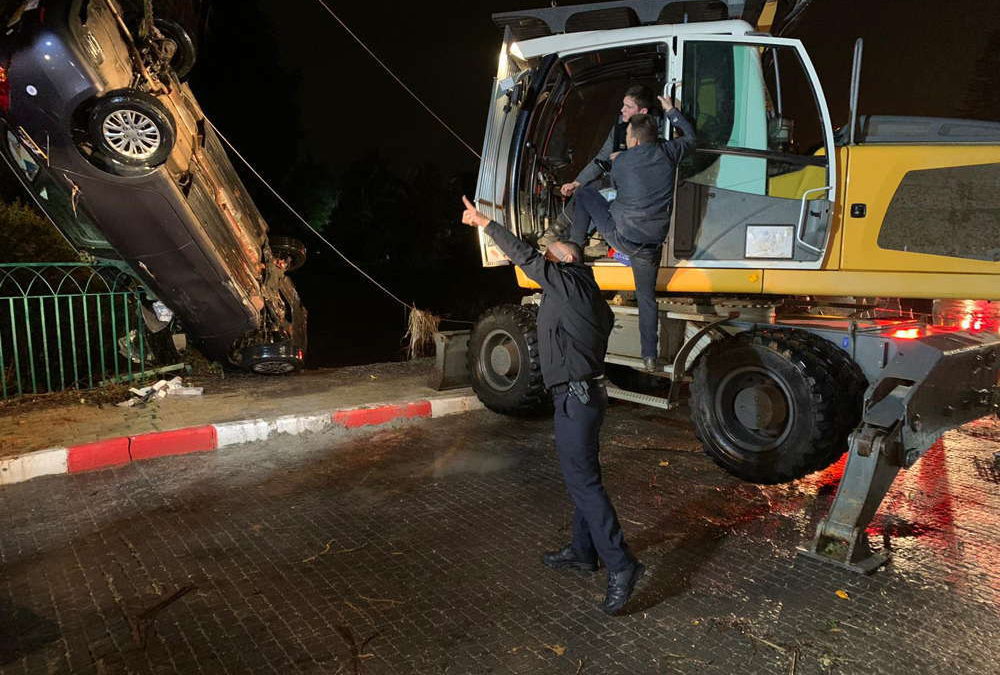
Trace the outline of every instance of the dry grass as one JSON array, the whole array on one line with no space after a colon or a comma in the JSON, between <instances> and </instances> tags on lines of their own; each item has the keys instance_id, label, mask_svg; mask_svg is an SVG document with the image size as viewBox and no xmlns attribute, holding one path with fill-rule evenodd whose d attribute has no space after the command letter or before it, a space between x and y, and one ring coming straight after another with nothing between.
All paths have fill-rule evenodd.
<instances>
[{"instance_id":1,"label":"dry grass","mask_svg":"<svg viewBox=\"0 0 1000 675\"><path fill-rule=\"evenodd\" d=\"M422 310L412 308L409 314L408 329L405 337L410 341L407 350L408 358L412 359L433 354L434 347L433 342L433 334L437 332L441 319L437 316Z\"/></svg>"}]
</instances>

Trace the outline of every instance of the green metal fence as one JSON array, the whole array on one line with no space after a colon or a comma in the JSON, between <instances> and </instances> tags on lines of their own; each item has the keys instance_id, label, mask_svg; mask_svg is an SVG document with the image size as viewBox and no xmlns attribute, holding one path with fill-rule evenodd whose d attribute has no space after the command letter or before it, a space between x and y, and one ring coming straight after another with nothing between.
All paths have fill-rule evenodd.
<instances>
[{"instance_id":1,"label":"green metal fence","mask_svg":"<svg viewBox=\"0 0 1000 675\"><path fill-rule=\"evenodd\" d=\"M145 333L142 316L142 289L131 276L111 264L33 263L29 264L0 264L0 398L73 389L89 389L108 379L129 380L139 376L146 361Z\"/></svg>"}]
</instances>

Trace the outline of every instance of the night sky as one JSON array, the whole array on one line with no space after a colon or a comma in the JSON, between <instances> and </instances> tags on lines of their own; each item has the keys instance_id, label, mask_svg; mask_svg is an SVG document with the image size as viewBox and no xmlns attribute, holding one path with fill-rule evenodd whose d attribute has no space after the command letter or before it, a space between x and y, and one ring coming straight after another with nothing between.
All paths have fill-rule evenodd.
<instances>
[{"instance_id":1,"label":"night sky","mask_svg":"<svg viewBox=\"0 0 1000 675\"><path fill-rule=\"evenodd\" d=\"M227 68L258 70L260 59L273 59L276 65L294 78L292 106L268 97L268 91L253 91L255 101L266 101L267 125L299 127L302 150L335 168L376 149L401 161L432 161L451 171L475 171L477 160L430 117L360 49L314 0L248 0L245 11L259 6L260 29L270 35L275 47L237 56ZM1000 35L1000 5L969 0L944 4L927 0L815 0L791 35L803 39L816 61L835 117L845 117L852 44L857 35L867 38L862 112L955 116L963 113L970 78L989 41ZM440 0L420 3L329 2L334 11L476 150L481 146L491 79L495 71L500 32L490 19L491 13L545 5L538 0L483 3ZM241 95L226 85L243 77L210 83L225 102L212 112L223 127L232 113L226 103ZM213 41L225 27L223 2L215 8Z\"/></svg>"}]
</instances>

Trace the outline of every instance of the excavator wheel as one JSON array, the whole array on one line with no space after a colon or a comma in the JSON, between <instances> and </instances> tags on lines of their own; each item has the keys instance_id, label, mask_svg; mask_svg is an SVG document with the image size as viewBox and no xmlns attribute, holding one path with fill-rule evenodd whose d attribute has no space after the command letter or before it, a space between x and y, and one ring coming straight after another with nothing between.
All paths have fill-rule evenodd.
<instances>
[{"instance_id":1,"label":"excavator wheel","mask_svg":"<svg viewBox=\"0 0 1000 675\"><path fill-rule=\"evenodd\" d=\"M740 478L754 483L773 484L794 480L829 466L847 450L849 435L858 422L864 378L846 355L821 337L796 330L768 329L740 334L715 343L701 356L695 367L691 387L691 413L693 422L707 454L726 471Z\"/></svg>"},{"instance_id":2,"label":"excavator wheel","mask_svg":"<svg viewBox=\"0 0 1000 675\"><path fill-rule=\"evenodd\" d=\"M533 305L502 305L486 311L478 320L470 337L468 351L468 367L474 391L486 407L501 414L516 416L531 416L551 410L551 399L543 385L536 329L537 308Z\"/></svg>"}]
</instances>

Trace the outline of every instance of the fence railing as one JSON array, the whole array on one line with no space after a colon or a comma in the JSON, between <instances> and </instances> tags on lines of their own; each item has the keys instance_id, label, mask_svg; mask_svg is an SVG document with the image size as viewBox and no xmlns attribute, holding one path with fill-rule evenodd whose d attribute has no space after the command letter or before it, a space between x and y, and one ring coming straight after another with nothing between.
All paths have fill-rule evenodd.
<instances>
[{"instance_id":1,"label":"fence railing","mask_svg":"<svg viewBox=\"0 0 1000 675\"><path fill-rule=\"evenodd\" d=\"M93 388L108 379L129 380L140 375L146 362L146 347L142 313L142 289L131 276L108 264L32 263L28 264L0 264L0 398L65 390Z\"/></svg>"}]
</instances>

